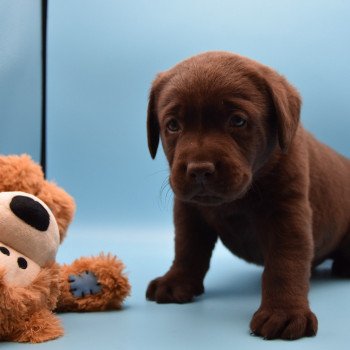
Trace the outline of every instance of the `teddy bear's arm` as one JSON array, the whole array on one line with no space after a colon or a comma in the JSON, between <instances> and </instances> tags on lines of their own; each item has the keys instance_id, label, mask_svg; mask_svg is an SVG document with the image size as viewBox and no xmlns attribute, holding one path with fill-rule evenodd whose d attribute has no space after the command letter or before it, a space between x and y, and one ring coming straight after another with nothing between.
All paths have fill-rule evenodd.
<instances>
[{"instance_id":1,"label":"teddy bear's arm","mask_svg":"<svg viewBox=\"0 0 350 350\"><path fill-rule=\"evenodd\" d=\"M128 279L123 271L124 267L123 263L114 256L101 254L98 257L82 258L76 260L70 265L62 265L60 273L60 293L56 311L60 312L75 311L98 311L112 309L120 309L124 300L130 293L130 285Z\"/></svg>"}]
</instances>

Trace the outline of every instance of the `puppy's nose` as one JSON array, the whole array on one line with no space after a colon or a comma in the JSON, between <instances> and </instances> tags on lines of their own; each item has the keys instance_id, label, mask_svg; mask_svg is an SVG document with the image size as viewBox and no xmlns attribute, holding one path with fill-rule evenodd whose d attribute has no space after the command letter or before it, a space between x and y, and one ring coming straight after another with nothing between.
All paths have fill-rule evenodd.
<instances>
[{"instance_id":1,"label":"puppy's nose","mask_svg":"<svg viewBox=\"0 0 350 350\"><path fill-rule=\"evenodd\" d=\"M215 171L215 165L211 162L190 162L187 166L187 176L188 176L196 182L199 183L204 183L206 182L211 178Z\"/></svg>"}]
</instances>

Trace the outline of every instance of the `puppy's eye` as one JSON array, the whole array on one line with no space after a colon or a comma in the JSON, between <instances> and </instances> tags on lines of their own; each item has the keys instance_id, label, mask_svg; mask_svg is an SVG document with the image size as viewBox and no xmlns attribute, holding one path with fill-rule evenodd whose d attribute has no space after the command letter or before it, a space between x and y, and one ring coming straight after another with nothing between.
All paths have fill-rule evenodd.
<instances>
[{"instance_id":1,"label":"puppy's eye","mask_svg":"<svg viewBox=\"0 0 350 350\"><path fill-rule=\"evenodd\" d=\"M180 130L180 126L178 121L175 119L171 119L167 122L166 126L167 130L173 133L178 132Z\"/></svg>"},{"instance_id":2,"label":"puppy's eye","mask_svg":"<svg viewBox=\"0 0 350 350\"><path fill-rule=\"evenodd\" d=\"M229 122L229 126L232 127L239 128L244 127L247 123L247 121L244 116L240 115L234 115L230 118Z\"/></svg>"},{"instance_id":3,"label":"puppy's eye","mask_svg":"<svg viewBox=\"0 0 350 350\"><path fill-rule=\"evenodd\" d=\"M9 250L5 247L1 246L0 248L0 252L4 254L5 255L9 256L10 254Z\"/></svg>"}]
</instances>

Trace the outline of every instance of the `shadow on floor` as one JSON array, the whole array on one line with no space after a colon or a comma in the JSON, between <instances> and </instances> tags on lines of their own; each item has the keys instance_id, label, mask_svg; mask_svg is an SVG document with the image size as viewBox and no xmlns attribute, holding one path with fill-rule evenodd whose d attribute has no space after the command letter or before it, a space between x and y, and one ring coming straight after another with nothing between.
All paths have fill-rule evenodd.
<instances>
[{"instance_id":1,"label":"shadow on floor","mask_svg":"<svg viewBox=\"0 0 350 350\"><path fill-rule=\"evenodd\" d=\"M261 291L261 277L263 269L258 266L256 270L249 269L245 270L233 271L217 278L211 278L206 288L205 299L224 298L232 298L246 296L255 296L260 297ZM331 272L331 261L327 261L312 271L311 282L311 290L322 288L327 288L325 287L330 284L349 283L348 279L341 278L333 276Z\"/></svg>"}]
</instances>

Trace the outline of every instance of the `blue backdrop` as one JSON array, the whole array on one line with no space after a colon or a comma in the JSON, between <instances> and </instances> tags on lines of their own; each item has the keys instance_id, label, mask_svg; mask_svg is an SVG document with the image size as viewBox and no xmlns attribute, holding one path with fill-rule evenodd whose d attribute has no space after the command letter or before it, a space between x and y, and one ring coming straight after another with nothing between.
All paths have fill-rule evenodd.
<instances>
[{"instance_id":1,"label":"blue backdrop","mask_svg":"<svg viewBox=\"0 0 350 350\"><path fill-rule=\"evenodd\" d=\"M0 150L0 154L29 153L36 161L40 161L41 129L41 97L42 93L41 84L41 21L40 0L0 0Z\"/></svg>"},{"instance_id":2,"label":"blue backdrop","mask_svg":"<svg viewBox=\"0 0 350 350\"><path fill-rule=\"evenodd\" d=\"M48 25L48 136L48 177L55 180L76 198L78 209L76 220L59 252L58 262L69 262L82 255L98 254L101 250L117 254L125 262L133 293L120 312L64 314L60 315L67 333L63 338L41 345L39 349L169 349L294 349L348 349L349 299L349 281L331 278L327 269L319 271L311 280L310 303L320 322L317 338L302 339L296 343L278 341L268 342L249 336L249 322L260 301L260 278L262 269L233 257L219 243L215 249L210 271L205 281L206 294L191 305L158 305L146 301L144 296L147 283L167 270L173 256L171 194L166 186L160 196L160 190L167 177L167 166L161 151L153 162L147 151L145 126L148 89L155 74L194 54L209 50L229 50L254 58L279 70L300 90L304 100L302 119L306 127L332 147L349 157L350 97L350 48L348 43L350 35L350 1L257 0L176 1L54 0L49 2ZM0 0L0 146L11 152L25 151L38 155L39 135L39 42L40 0ZM27 348L27 345L6 344L5 349Z\"/></svg>"},{"instance_id":3,"label":"blue backdrop","mask_svg":"<svg viewBox=\"0 0 350 350\"><path fill-rule=\"evenodd\" d=\"M304 101L302 113L303 124L321 139L339 151L349 156L350 98L350 74L349 21L350 3L345 1L277 1L235 1L229 0L173 1L155 0L124 1L62 0L49 2L48 83L48 177L56 180L75 196L78 204L77 222L85 224L160 225L171 222L171 194L166 197L167 187L160 196L160 188L167 175L167 166L161 153L155 162L150 160L146 145L145 123L148 89L156 73L166 69L190 55L209 50L229 50L251 57L275 68L283 74L300 90Z\"/></svg>"}]
</instances>

